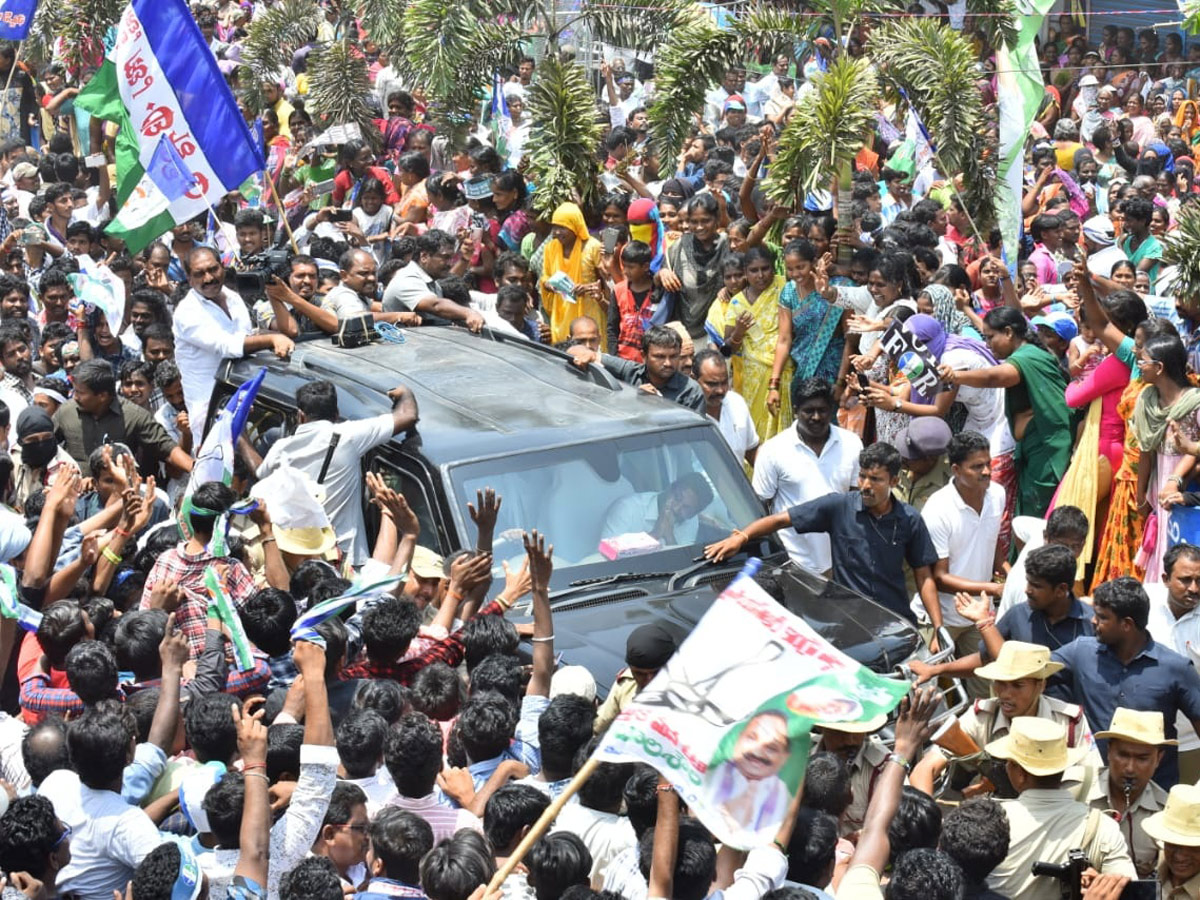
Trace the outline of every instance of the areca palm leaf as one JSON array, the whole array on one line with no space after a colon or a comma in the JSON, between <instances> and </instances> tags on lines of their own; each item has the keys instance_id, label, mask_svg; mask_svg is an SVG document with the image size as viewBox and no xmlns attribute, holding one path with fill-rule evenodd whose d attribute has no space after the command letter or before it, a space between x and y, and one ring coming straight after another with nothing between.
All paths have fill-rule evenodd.
<instances>
[{"instance_id":1,"label":"areca palm leaf","mask_svg":"<svg viewBox=\"0 0 1200 900\"><path fill-rule=\"evenodd\" d=\"M348 38L331 43L309 61L310 89L308 96L308 108L320 122L321 127L350 123L358 124L365 139L378 145L379 131L374 125L374 116L364 100L371 90L366 59L351 46Z\"/></svg>"},{"instance_id":2,"label":"areca palm leaf","mask_svg":"<svg viewBox=\"0 0 1200 900\"><path fill-rule=\"evenodd\" d=\"M732 28L741 36L745 45L767 58L777 53L793 54L796 44L812 40L827 21L822 12L806 11L799 12L760 3L739 15Z\"/></svg>"},{"instance_id":3,"label":"areca palm leaf","mask_svg":"<svg viewBox=\"0 0 1200 900\"><path fill-rule=\"evenodd\" d=\"M674 30L693 18L697 10L692 0L657 0L652 4L647 4L642 0L589 0L582 6L582 17L591 31L594 39L624 47L653 47L668 39Z\"/></svg>"},{"instance_id":4,"label":"areca palm leaf","mask_svg":"<svg viewBox=\"0 0 1200 900\"><path fill-rule=\"evenodd\" d=\"M401 0L356 0L356 15L363 28L373 41L387 52L389 56L395 55L400 48L404 11L407 5Z\"/></svg>"},{"instance_id":5,"label":"areca palm leaf","mask_svg":"<svg viewBox=\"0 0 1200 900\"><path fill-rule=\"evenodd\" d=\"M1168 233L1164 240L1164 261L1177 266L1177 273L1170 289L1180 304L1192 310L1200 309L1200 208L1195 204L1185 204L1180 209L1177 219L1177 228Z\"/></svg>"},{"instance_id":6,"label":"areca palm leaf","mask_svg":"<svg viewBox=\"0 0 1200 900\"><path fill-rule=\"evenodd\" d=\"M319 23L318 10L309 0L284 0L279 4L271 7L253 18L242 46L242 58L254 73L258 80L274 80L280 71L291 64L294 51L312 40Z\"/></svg>"},{"instance_id":7,"label":"areca palm leaf","mask_svg":"<svg viewBox=\"0 0 1200 900\"><path fill-rule=\"evenodd\" d=\"M869 48L873 58L878 62L881 80L902 102L912 107L929 132L937 152L940 171L947 177L962 173L965 191L980 204L970 210L980 228L990 224L992 217L992 184L983 162L986 155L985 118L980 95L976 87L976 56L970 43L959 33L935 19L911 18L889 21L872 34Z\"/></svg>"},{"instance_id":8,"label":"areca palm leaf","mask_svg":"<svg viewBox=\"0 0 1200 900\"><path fill-rule=\"evenodd\" d=\"M675 30L666 44L657 49L655 60L655 96L647 114L652 125L652 139L656 150L663 162L674 161L694 125L696 114L702 110L708 85L719 82L726 69L740 60L742 44L740 38L733 30L721 30L707 14L695 16Z\"/></svg>"},{"instance_id":9,"label":"areca palm leaf","mask_svg":"<svg viewBox=\"0 0 1200 900\"><path fill-rule=\"evenodd\" d=\"M778 150L764 184L764 191L775 202L795 208L800 207L808 193L816 189L826 189L857 154L872 123L879 83L868 59L839 56L814 84L814 89L801 98L779 139Z\"/></svg>"},{"instance_id":10,"label":"areca palm leaf","mask_svg":"<svg viewBox=\"0 0 1200 900\"><path fill-rule=\"evenodd\" d=\"M460 119L474 111L476 91L489 88L497 69L513 65L521 54L521 44L525 34L519 23L511 18L499 19L494 9L452 0L411 0L404 12L401 35L405 51L395 62L411 83L422 85L434 103L436 116L445 121Z\"/></svg>"},{"instance_id":11,"label":"areca palm leaf","mask_svg":"<svg viewBox=\"0 0 1200 900\"><path fill-rule=\"evenodd\" d=\"M524 146L524 159L528 161L526 174L537 187L533 195L533 207L538 214L549 216L560 203L571 201L587 204L595 197L597 190L597 169L596 152L602 132L597 116L594 93L584 70L573 62L563 62L551 55L539 67L539 77L528 90L528 115L536 125Z\"/></svg>"},{"instance_id":12,"label":"areca palm leaf","mask_svg":"<svg viewBox=\"0 0 1200 900\"><path fill-rule=\"evenodd\" d=\"M1014 0L967 0L966 9L968 16L977 16L976 26L984 34L985 46L995 47L1002 43L1012 46L1016 43L1018 32L1016 18L1018 11Z\"/></svg>"}]
</instances>

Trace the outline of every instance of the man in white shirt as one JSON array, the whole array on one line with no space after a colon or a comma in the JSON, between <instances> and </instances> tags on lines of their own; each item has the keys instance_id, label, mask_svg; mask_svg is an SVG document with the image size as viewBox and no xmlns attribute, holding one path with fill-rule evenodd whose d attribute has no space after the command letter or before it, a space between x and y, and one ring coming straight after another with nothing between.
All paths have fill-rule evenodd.
<instances>
[{"instance_id":1,"label":"man in white shirt","mask_svg":"<svg viewBox=\"0 0 1200 900\"><path fill-rule=\"evenodd\" d=\"M443 297L437 281L449 273L456 246L455 238L439 229L431 229L417 238L418 250L412 261L394 275L383 293L382 307L385 312L408 311L432 314L451 321L461 322L477 333L482 327L483 319L479 313ZM469 256L470 252L464 245L463 256Z\"/></svg>"},{"instance_id":2,"label":"man in white shirt","mask_svg":"<svg viewBox=\"0 0 1200 900\"><path fill-rule=\"evenodd\" d=\"M122 893L138 864L163 841L155 824L140 807L130 805L121 795L124 767L131 761L137 733L131 714L118 701L103 701L88 709L69 726L68 741L75 771L61 769L47 777L39 791L53 803L56 815L71 828L71 861L59 874L56 885L60 895L72 894L84 900L111 900L114 890Z\"/></svg>"},{"instance_id":3,"label":"man in white shirt","mask_svg":"<svg viewBox=\"0 0 1200 900\"><path fill-rule=\"evenodd\" d=\"M705 394L706 399L705 414L716 422L719 430L738 460L753 465L759 443L759 436L744 398L730 389L729 366L719 351L708 349L696 355L693 364L693 376Z\"/></svg>"},{"instance_id":4,"label":"man in white shirt","mask_svg":"<svg viewBox=\"0 0 1200 900\"><path fill-rule=\"evenodd\" d=\"M666 546L687 546L695 543L699 524L698 515L706 509L713 500L712 490L704 476L697 472L688 472L659 493L651 491L635 493L616 501L608 511L601 534L601 538L614 538L630 534L646 533Z\"/></svg>"},{"instance_id":5,"label":"man in white shirt","mask_svg":"<svg viewBox=\"0 0 1200 900\"><path fill-rule=\"evenodd\" d=\"M219 366L224 359L235 358L268 349L281 358L289 357L295 344L280 333L253 334L249 309L239 295L224 287L225 270L217 252L207 247L196 247L186 261L191 289L175 310L173 325L176 347L176 361L181 373L194 446L200 446L206 422L209 401Z\"/></svg>"},{"instance_id":6,"label":"man in white shirt","mask_svg":"<svg viewBox=\"0 0 1200 900\"><path fill-rule=\"evenodd\" d=\"M394 404L391 412L361 420L339 421L336 389L330 381L316 380L302 386L296 393L299 425L293 435L278 440L261 461L243 441L242 450L256 466L258 479L264 479L281 466L290 466L305 472L325 489L324 506L338 538L338 543L354 567L362 566L370 556L363 516L361 464L367 453L399 434L414 428L418 417L416 400L403 385L387 392Z\"/></svg>"},{"instance_id":7,"label":"man in white shirt","mask_svg":"<svg viewBox=\"0 0 1200 900\"><path fill-rule=\"evenodd\" d=\"M753 488L759 498L770 503L770 512L777 513L826 494L846 492L857 484L858 458L864 446L857 435L832 423L837 407L830 384L822 379L809 378L795 383L791 390L791 402L796 421L794 426L765 441L756 455ZM799 534L786 528L778 535L794 562L813 572L825 573L832 567L829 537L825 534Z\"/></svg>"},{"instance_id":8,"label":"man in white shirt","mask_svg":"<svg viewBox=\"0 0 1200 900\"><path fill-rule=\"evenodd\" d=\"M743 69L734 67L726 70L721 84L708 92L705 98L704 121L715 130L720 127L720 123L725 111L725 102L731 96L740 94L745 84L745 73Z\"/></svg>"},{"instance_id":9,"label":"man in white shirt","mask_svg":"<svg viewBox=\"0 0 1200 900\"><path fill-rule=\"evenodd\" d=\"M1004 586L996 582L994 575L1002 563L998 540L1005 504L1005 490L990 479L991 452L988 439L977 432L966 431L953 437L947 452L953 479L928 499L921 512L938 556L934 572L944 624L956 643L958 656L966 656L978 650L978 638L973 622L958 614L954 598L959 591L974 595L985 593L993 597L1001 596ZM919 617L925 615L918 598L914 598L912 609Z\"/></svg>"},{"instance_id":10,"label":"man in white shirt","mask_svg":"<svg viewBox=\"0 0 1200 900\"><path fill-rule=\"evenodd\" d=\"M1143 585L1150 599L1150 610L1148 628L1155 639L1172 648L1195 663L1200 656L1200 547L1189 543L1180 543L1170 548L1163 557L1164 582ZM1177 719L1180 781L1192 785L1200 776L1200 739L1186 716L1180 713Z\"/></svg>"}]
</instances>

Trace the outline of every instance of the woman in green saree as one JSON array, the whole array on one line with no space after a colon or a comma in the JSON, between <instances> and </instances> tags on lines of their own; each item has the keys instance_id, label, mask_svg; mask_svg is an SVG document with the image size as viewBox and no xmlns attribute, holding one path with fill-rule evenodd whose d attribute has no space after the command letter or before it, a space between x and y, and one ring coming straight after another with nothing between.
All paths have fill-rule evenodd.
<instances>
[{"instance_id":1,"label":"woman in green saree","mask_svg":"<svg viewBox=\"0 0 1200 900\"><path fill-rule=\"evenodd\" d=\"M1036 342L1023 315L1012 307L996 307L984 317L984 336L994 356L1001 361L997 366L968 371L942 366L938 373L947 384L980 388L1005 388L1005 414L1016 445L1014 460L1017 470L1018 492L1016 514L1043 518L1069 465L1072 441L1069 410L1065 401L1066 379L1054 356Z\"/></svg>"}]
</instances>

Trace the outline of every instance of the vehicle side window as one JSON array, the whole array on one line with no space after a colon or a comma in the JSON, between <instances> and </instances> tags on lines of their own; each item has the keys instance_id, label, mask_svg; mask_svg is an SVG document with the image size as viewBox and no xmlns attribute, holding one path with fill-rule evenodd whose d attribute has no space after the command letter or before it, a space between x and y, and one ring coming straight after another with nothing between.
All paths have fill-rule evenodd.
<instances>
[{"instance_id":1,"label":"vehicle side window","mask_svg":"<svg viewBox=\"0 0 1200 900\"><path fill-rule=\"evenodd\" d=\"M382 476L386 484L403 495L418 519L421 531L418 543L442 553L448 550L441 546L440 533L434 511L433 500L428 494L422 481L413 473L378 455L368 462L368 469ZM365 497L369 530L374 534L378 534L379 514L378 508L369 502L369 492Z\"/></svg>"}]
</instances>

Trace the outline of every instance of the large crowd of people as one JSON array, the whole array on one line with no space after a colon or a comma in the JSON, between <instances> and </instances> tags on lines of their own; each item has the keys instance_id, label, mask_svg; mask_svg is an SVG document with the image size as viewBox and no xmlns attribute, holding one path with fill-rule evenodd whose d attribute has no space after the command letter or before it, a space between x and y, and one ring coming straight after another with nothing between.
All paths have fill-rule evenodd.
<instances>
[{"instance_id":1,"label":"large crowd of people","mask_svg":"<svg viewBox=\"0 0 1200 900\"><path fill-rule=\"evenodd\" d=\"M135 253L105 229L116 215L115 128L73 105L90 72L0 46L0 75L19 111L0 151L0 558L16 575L0 584L0 862L5 900L196 900L202 896L291 900L479 900L915 898L1118 898L1131 879L1158 879L1163 898L1200 900L1200 547L1187 510L1200 504L1200 308L1170 256L1170 243L1200 194L1192 147L1200 138L1200 42L1066 14L1048 20L1037 43L1046 88L1025 145L1020 251L1003 253L998 230L980 234L958 177L922 148L887 95L854 163L850 202L835 216L835 184L786 209L761 190L786 125L835 52L869 53L868 28L773 58L751 54L710 86L678 159L659 158L651 117L654 65L619 50L594 66L597 199L537 213L525 150L537 135L539 59L528 56L496 83L506 116L484 100L472 128L448 128L422 86L360 32L378 131L330 143L308 110L307 52L358 24L325 0L321 25L278 77L251 86L239 52L263 3L225 1L191 10L268 160L259 181ZM340 333L367 313L376 329L459 328L543 344L711 421L740 463L766 514L696 552L720 562L776 536L792 563L861 593L915 628L931 652L907 663L915 687L892 720L817 726L802 788L773 843L744 852L717 842L653 768L605 761L572 786L608 728L672 656L682 635L655 623L632 631L614 684L555 654L550 589L555 534L524 533L525 566L497 569L491 550L501 496L483 491L468 509L478 540L443 557L394 483L363 468L373 449L418 427L419 408L398 361L390 414L344 420L334 383L312 379L295 392L296 427L239 441L231 481L192 479L219 366L249 354L289 357L298 341ZM626 515L653 540L692 541L709 484L695 473ZM81 290L81 258L125 283L121 322ZM968 17L986 115L996 115L995 51ZM339 614L323 615L321 603L364 583L383 585ZM564 791L572 795L531 847L517 847ZM486 886L517 855L497 895ZM505 617L522 600L533 620Z\"/></svg>"}]
</instances>

